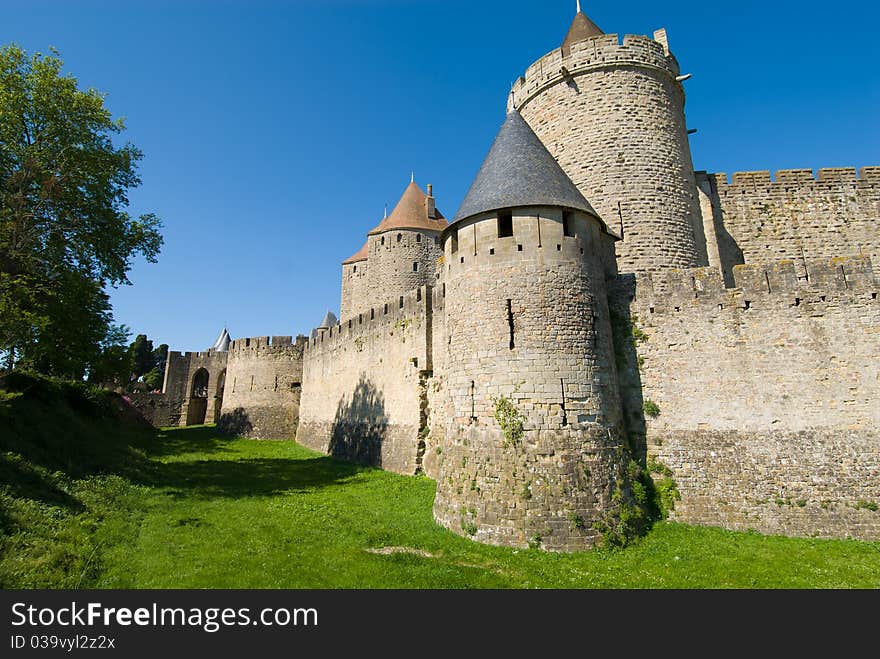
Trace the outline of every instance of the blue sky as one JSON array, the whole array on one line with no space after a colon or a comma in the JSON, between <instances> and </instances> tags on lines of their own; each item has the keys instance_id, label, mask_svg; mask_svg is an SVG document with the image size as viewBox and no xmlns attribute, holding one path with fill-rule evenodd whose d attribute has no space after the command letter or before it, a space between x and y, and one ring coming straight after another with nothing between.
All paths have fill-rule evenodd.
<instances>
[{"instance_id":1,"label":"blue sky","mask_svg":"<svg viewBox=\"0 0 880 659\"><path fill-rule=\"evenodd\" d=\"M143 185L131 194L131 212L155 212L163 218L165 245L157 265L138 261L129 275L134 285L112 291L116 320L175 349L196 350L209 346L225 322L235 337L308 333L328 309L339 311L340 262L356 251L387 205L393 207L414 169L418 184L433 183L438 206L448 217L456 210L503 120L508 88L530 63L560 44L574 14L575 0L501 1L242 0L121 2L105 0L0 0L0 43L16 42L31 52L55 46L81 85L103 90L113 115L127 117L126 137L144 151ZM583 0L584 11L606 32L649 34L664 26L683 72L689 72L687 114L695 167L714 171L880 165L880 41L876 35L880 12L877 3L761 2L711 3Z\"/></svg>"}]
</instances>

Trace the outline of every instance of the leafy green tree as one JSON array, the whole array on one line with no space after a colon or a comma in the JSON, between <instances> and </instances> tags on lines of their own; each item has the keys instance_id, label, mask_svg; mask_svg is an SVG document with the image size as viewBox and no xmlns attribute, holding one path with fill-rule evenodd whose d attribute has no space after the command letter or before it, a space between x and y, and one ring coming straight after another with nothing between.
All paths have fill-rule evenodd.
<instances>
[{"instance_id":1,"label":"leafy green tree","mask_svg":"<svg viewBox=\"0 0 880 659\"><path fill-rule=\"evenodd\" d=\"M128 383L130 375L130 349L128 344L129 330L125 325L110 325L101 344L101 351L89 366L88 381L92 383L112 388L121 387Z\"/></svg>"},{"instance_id":2,"label":"leafy green tree","mask_svg":"<svg viewBox=\"0 0 880 659\"><path fill-rule=\"evenodd\" d=\"M130 346L131 370L131 378L134 382L150 371L155 367L155 359L153 347L153 342L147 338L146 334L139 334Z\"/></svg>"},{"instance_id":3,"label":"leafy green tree","mask_svg":"<svg viewBox=\"0 0 880 659\"><path fill-rule=\"evenodd\" d=\"M127 284L132 259L139 254L154 263L162 245L159 220L153 213L132 217L127 211L129 190L141 184L136 170L143 153L130 143L117 146L112 139L124 130L122 119L114 119L104 104L104 95L94 89L80 90L74 76L61 74L63 64L56 52L30 55L14 44L0 48L0 349L10 369L17 361L49 374L80 376L105 351L113 320L105 287Z\"/></svg>"}]
</instances>

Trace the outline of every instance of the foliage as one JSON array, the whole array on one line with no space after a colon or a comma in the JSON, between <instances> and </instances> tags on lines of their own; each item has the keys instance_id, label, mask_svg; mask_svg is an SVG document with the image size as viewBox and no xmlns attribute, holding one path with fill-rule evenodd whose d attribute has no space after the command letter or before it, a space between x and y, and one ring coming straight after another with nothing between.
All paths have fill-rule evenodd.
<instances>
[{"instance_id":1,"label":"foliage","mask_svg":"<svg viewBox=\"0 0 880 659\"><path fill-rule=\"evenodd\" d=\"M659 406L656 403L649 399L645 399L643 403L643 410L646 416L651 418L655 418L659 417L661 411Z\"/></svg>"},{"instance_id":2,"label":"foliage","mask_svg":"<svg viewBox=\"0 0 880 659\"><path fill-rule=\"evenodd\" d=\"M439 527L431 516L436 487L430 479L408 477L338 461L288 441L229 440L207 427L164 430L144 441L144 436L82 415L58 417L59 406L43 407L31 399L32 408L15 410L20 423L17 448L0 448L0 497L0 579L1 587L174 588L836 588L880 588L880 544L846 540L786 538L659 522L639 543L620 551L597 550L570 554L535 552L480 544ZM40 447L55 449L55 442L69 446L70 467L44 463ZM382 547L402 547L425 554L370 553ZM37 384L18 383L53 397L56 384ZM0 426L10 418L2 413L23 397L0 403ZM536 532L526 542L539 548L542 536ZM73 424L83 432L64 433Z\"/></svg>"},{"instance_id":3,"label":"foliage","mask_svg":"<svg viewBox=\"0 0 880 659\"><path fill-rule=\"evenodd\" d=\"M522 439L525 419L511 399L503 395L491 398L494 405L494 417L500 428L505 439L504 446L517 446Z\"/></svg>"},{"instance_id":4,"label":"foliage","mask_svg":"<svg viewBox=\"0 0 880 659\"><path fill-rule=\"evenodd\" d=\"M110 339L112 316L106 287L130 283L127 276L133 257L139 254L154 262L162 243L159 220L151 213L134 219L126 212L129 190L141 184L136 169L142 153L132 145L114 146L113 136L125 130L122 120L112 118L99 91L79 89L76 78L62 74L62 62L55 53L27 55L19 46L0 47L0 352L5 355L8 368L17 365L55 375L81 378L100 357L101 345Z\"/></svg>"}]
</instances>

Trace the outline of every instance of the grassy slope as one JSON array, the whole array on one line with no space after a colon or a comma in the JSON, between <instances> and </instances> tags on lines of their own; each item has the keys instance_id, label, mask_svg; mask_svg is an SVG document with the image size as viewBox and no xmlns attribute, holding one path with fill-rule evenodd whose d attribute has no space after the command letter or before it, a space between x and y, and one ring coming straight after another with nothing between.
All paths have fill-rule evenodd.
<instances>
[{"instance_id":1,"label":"grassy slope","mask_svg":"<svg viewBox=\"0 0 880 659\"><path fill-rule=\"evenodd\" d=\"M154 487L144 501L147 511L131 546L118 546L99 585L114 587L408 588L659 587L880 587L880 543L771 537L668 523L659 524L638 546L615 552L598 551L567 555L479 545L440 528L431 519L434 483L426 478L410 478L341 463L288 442L216 439L211 429L165 431L155 457L161 464ZM405 553L378 556L365 550L384 547L407 547L427 552L430 556Z\"/></svg>"},{"instance_id":2,"label":"grassy slope","mask_svg":"<svg viewBox=\"0 0 880 659\"><path fill-rule=\"evenodd\" d=\"M596 551L569 555L483 546L457 536L435 525L430 515L435 483L424 477L410 478L339 462L289 442L220 439L210 427L162 431L157 438L106 413L97 420L91 403L65 393L75 405L52 404L51 397L0 394L0 587L124 587L399 588L762 587L880 587L880 543L793 539L661 523L637 545L621 552ZM379 555L366 550L399 546L422 552Z\"/></svg>"}]
</instances>

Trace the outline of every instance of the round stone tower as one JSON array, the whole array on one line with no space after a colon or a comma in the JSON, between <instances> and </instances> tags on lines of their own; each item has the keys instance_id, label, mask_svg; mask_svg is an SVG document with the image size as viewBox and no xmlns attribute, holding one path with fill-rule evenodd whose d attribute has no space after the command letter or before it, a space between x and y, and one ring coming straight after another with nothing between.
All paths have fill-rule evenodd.
<instances>
[{"instance_id":1,"label":"round stone tower","mask_svg":"<svg viewBox=\"0 0 880 659\"><path fill-rule=\"evenodd\" d=\"M386 216L368 235L364 263L362 251L352 257L343 265L343 280L356 281L354 266L364 269L365 278L352 287L345 310L351 316L374 309L378 309L414 289L427 284L434 285L436 278L436 261L442 253L439 243L439 234L449 225L437 207L429 184L427 196L413 180L408 186L391 214ZM348 317L343 311L341 321ZM342 294L345 302L346 291Z\"/></svg>"},{"instance_id":2,"label":"round stone tower","mask_svg":"<svg viewBox=\"0 0 880 659\"><path fill-rule=\"evenodd\" d=\"M678 63L669 50L665 30L656 31L654 40L644 36L626 35L621 43L615 34L605 34L582 13L578 12L561 47L538 59L513 86L508 106L518 110L581 192L591 201L601 218L624 239L617 245L619 270L625 272L691 267L706 263L705 246L684 113L685 98Z\"/></svg>"},{"instance_id":3,"label":"round stone tower","mask_svg":"<svg viewBox=\"0 0 880 659\"><path fill-rule=\"evenodd\" d=\"M605 279L614 275L614 237L520 115L513 110L507 118L452 224L442 234L444 254L439 294L444 296L446 385L450 412L438 470L434 517L447 528L485 543L518 546L535 545L562 550L586 549L597 540L593 523L615 515L614 485L620 478L622 447L620 410Z\"/></svg>"}]
</instances>

